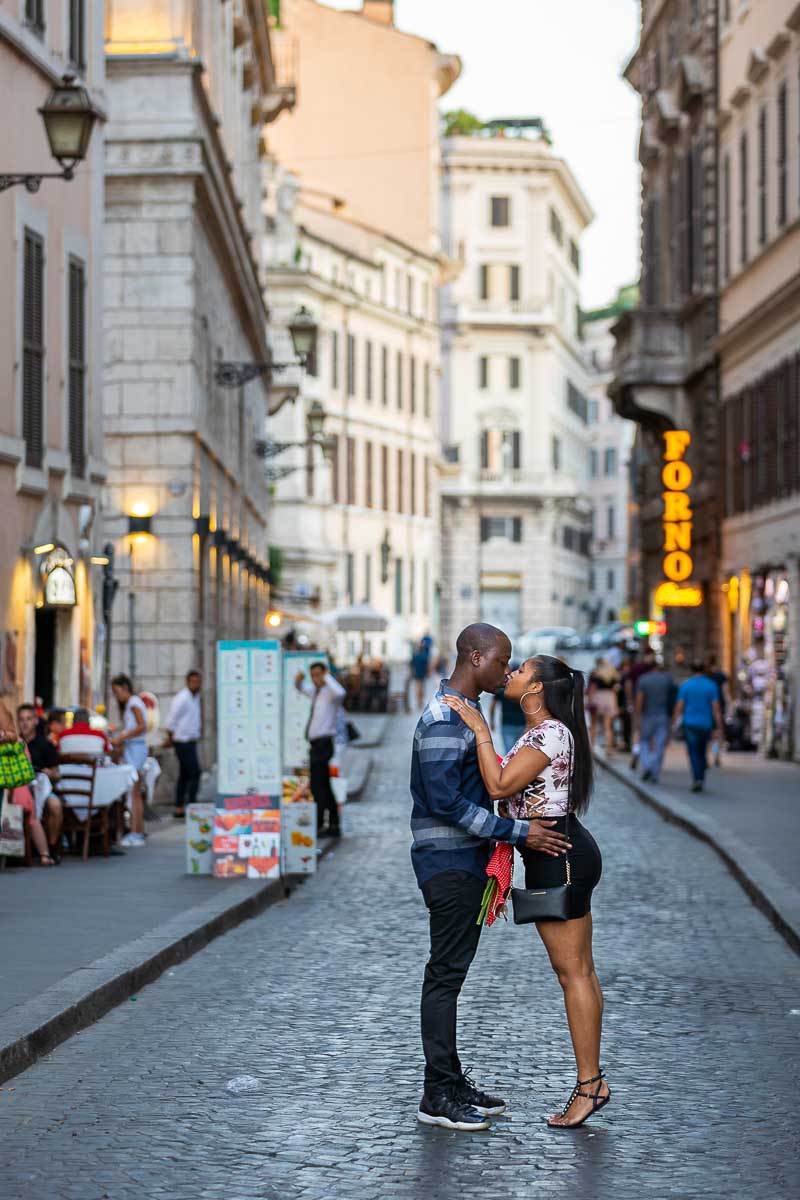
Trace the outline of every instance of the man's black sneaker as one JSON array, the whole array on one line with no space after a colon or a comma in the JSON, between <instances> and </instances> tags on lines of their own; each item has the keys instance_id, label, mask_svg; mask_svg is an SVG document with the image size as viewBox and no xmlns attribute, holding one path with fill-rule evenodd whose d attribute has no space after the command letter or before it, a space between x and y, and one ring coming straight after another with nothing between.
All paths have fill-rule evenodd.
<instances>
[{"instance_id":1,"label":"man's black sneaker","mask_svg":"<svg viewBox=\"0 0 800 1200\"><path fill-rule=\"evenodd\" d=\"M417 1115L418 1120L423 1124L434 1125L462 1131L478 1131L488 1129L490 1125L488 1117L480 1113L476 1109L456 1098L455 1091L438 1094L431 1098L423 1096Z\"/></svg>"},{"instance_id":2,"label":"man's black sneaker","mask_svg":"<svg viewBox=\"0 0 800 1200\"><path fill-rule=\"evenodd\" d=\"M504 1100L490 1095L477 1088L469 1074L464 1071L460 1085L456 1086L454 1093L459 1101L470 1106L480 1113L487 1116L496 1116L504 1113L507 1105Z\"/></svg>"}]
</instances>

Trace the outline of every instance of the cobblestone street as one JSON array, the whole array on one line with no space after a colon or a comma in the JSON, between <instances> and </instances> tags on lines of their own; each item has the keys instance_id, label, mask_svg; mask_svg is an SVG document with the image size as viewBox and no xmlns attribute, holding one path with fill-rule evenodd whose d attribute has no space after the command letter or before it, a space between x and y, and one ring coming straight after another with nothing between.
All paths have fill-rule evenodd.
<instances>
[{"instance_id":1,"label":"cobblestone street","mask_svg":"<svg viewBox=\"0 0 800 1200\"><path fill-rule=\"evenodd\" d=\"M314 878L290 898L220 939L0 1090L0 1168L4 1200L149 1200L154 1197L248 1200L356 1200L470 1200L474 1197L630 1197L789 1198L800 1190L796 1137L800 964L709 849L659 818L604 775L587 821L604 851L605 877L595 897L596 959L607 1002L604 1053L614 1100L604 1115L572 1135L549 1132L540 1118L561 1106L575 1080L560 993L534 931L507 925L486 931L461 1004L461 1054L481 1084L510 1098L509 1113L484 1134L456 1134L420 1126L414 1119L422 1075L417 1010L426 949L426 914L408 862L408 753L414 718L401 717L389 732L363 802L347 809L347 837ZM232 1095L224 1085L245 1073L259 1079L260 1090Z\"/></svg>"}]
</instances>

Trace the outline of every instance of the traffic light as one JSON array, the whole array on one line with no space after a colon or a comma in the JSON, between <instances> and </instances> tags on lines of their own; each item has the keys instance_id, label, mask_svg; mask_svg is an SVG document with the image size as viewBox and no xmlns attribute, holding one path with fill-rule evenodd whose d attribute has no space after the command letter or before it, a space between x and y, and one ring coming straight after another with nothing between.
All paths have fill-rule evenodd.
<instances>
[{"instance_id":1,"label":"traffic light","mask_svg":"<svg viewBox=\"0 0 800 1200\"><path fill-rule=\"evenodd\" d=\"M634 628L638 637L647 637L655 635L662 637L667 633L667 622L662 620L658 621L640 620L635 623Z\"/></svg>"}]
</instances>

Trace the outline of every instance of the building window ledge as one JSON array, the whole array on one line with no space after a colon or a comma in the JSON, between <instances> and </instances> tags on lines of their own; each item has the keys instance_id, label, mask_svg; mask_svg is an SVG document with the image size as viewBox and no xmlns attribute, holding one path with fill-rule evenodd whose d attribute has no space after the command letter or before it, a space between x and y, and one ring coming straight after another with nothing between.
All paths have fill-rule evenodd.
<instances>
[{"instance_id":1,"label":"building window ledge","mask_svg":"<svg viewBox=\"0 0 800 1200\"><path fill-rule=\"evenodd\" d=\"M25 447L23 439L16 437L0 434L0 462L5 462L15 465L21 462L25 456Z\"/></svg>"},{"instance_id":2,"label":"building window ledge","mask_svg":"<svg viewBox=\"0 0 800 1200\"><path fill-rule=\"evenodd\" d=\"M21 462L17 467L16 492L40 496L47 494L48 488L48 475L45 470L28 466Z\"/></svg>"},{"instance_id":3,"label":"building window ledge","mask_svg":"<svg viewBox=\"0 0 800 1200\"><path fill-rule=\"evenodd\" d=\"M48 448L45 453L44 460L44 469L50 473L63 476L69 474L70 468L70 459L68 454L63 451Z\"/></svg>"}]
</instances>

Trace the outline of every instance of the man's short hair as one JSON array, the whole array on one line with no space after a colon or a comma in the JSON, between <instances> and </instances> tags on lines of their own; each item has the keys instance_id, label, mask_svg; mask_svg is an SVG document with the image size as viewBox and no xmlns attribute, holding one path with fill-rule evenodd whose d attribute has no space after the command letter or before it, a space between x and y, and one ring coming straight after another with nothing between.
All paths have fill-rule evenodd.
<instances>
[{"instance_id":1,"label":"man's short hair","mask_svg":"<svg viewBox=\"0 0 800 1200\"><path fill-rule=\"evenodd\" d=\"M50 722L57 721L63 723L65 722L66 714L66 710L62 708L54 708L49 709L47 720Z\"/></svg>"},{"instance_id":2,"label":"man's short hair","mask_svg":"<svg viewBox=\"0 0 800 1200\"><path fill-rule=\"evenodd\" d=\"M17 708L17 716L26 711L31 711L34 715L38 715L35 707L32 703L28 702L22 702Z\"/></svg>"},{"instance_id":3,"label":"man's short hair","mask_svg":"<svg viewBox=\"0 0 800 1200\"><path fill-rule=\"evenodd\" d=\"M705 664L700 661L693 661L691 664L691 672L699 674L705 672Z\"/></svg>"},{"instance_id":4,"label":"man's short hair","mask_svg":"<svg viewBox=\"0 0 800 1200\"><path fill-rule=\"evenodd\" d=\"M309 673L315 669L320 669L324 671L329 670L325 662L320 661L316 661L311 663L309 669Z\"/></svg>"},{"instance_id":5,"label":"man's short hair","mask_svg":"<svg viewBox=\"0 0 800 1200\"><path fill-rule=\"evenodd\" d=\"M74 710L73 717L73 724L83 723L88 724L90 720L90 714L88 709L84 707L79 707Z\"/></svg>"},{"instance_id":6,"label":"man's short hair","mask_svg":"<svg viewBox=\"0 0 800 1200\"><path fill-rule=\"evenodd\" d=\"M198 677L202 678L202 671L198 669L192 669L187 672L185 677L186 681L193 677Z\"/></svg>"},{"instance_id":7,"label":"man's short hair","mask_svg":"<svg viewBox=\"0 0 800 1200\"><path fill-rule=\"evenodd\" d=\"M487 654L497 643L499 639L509 641L508 637L502 630L487 623L479 622L470 625L463 629L458 636L456 643L457 657L459 662L464 662L472 653L476 651L483 655Z\"/></svg>"}]
</instances>

